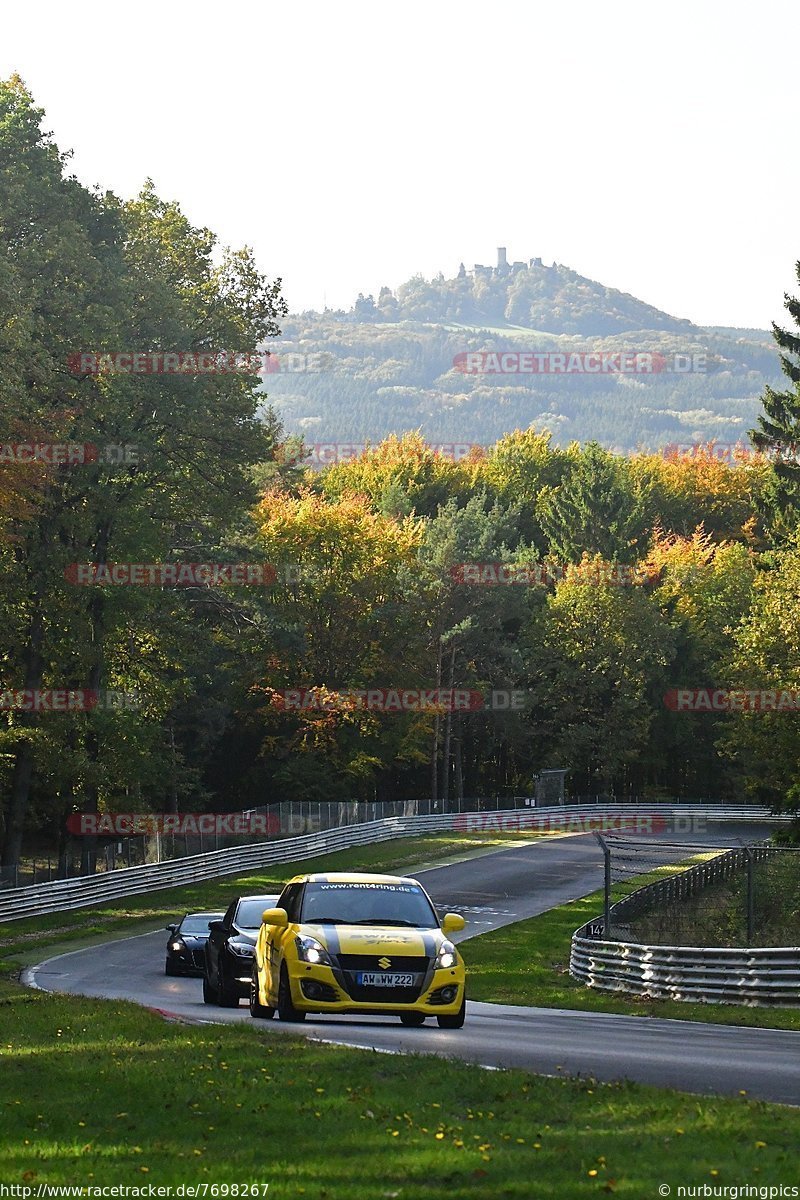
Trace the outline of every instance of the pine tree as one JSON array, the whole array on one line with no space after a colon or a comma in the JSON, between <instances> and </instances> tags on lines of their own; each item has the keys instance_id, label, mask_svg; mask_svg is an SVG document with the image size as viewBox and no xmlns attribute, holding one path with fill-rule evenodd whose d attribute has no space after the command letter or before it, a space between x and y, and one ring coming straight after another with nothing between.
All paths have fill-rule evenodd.
<instances>
[{"instance_id":1,"label":"pine tree","mask_svg":"<svg viewBox=\"0 0 800 1200\"><path fill-rule=\"evenodd\" d=\"M800 460L797 453L800 442L800 336L773 323L773 336L781 352L780 359L783 372L791 380L792 388L779 393L767 385L761 399L765 414L758 416L758 428L748 434L756 447L773 457L776 476L775 503L779 509L795 508L800 498ZM796 324L800 329L800 300L784 294L785 306ZM800 282L800 261L796 265L797 278Z\"/></svg>"}]
</instances>

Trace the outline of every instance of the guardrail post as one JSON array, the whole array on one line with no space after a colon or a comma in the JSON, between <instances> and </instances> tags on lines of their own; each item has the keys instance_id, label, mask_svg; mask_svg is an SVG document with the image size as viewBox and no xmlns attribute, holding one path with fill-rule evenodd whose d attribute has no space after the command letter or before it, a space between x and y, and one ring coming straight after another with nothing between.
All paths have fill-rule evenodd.
<instances>
[{"instance_id":1,"label":"guardrail post","mask_svg":"<svg viewBox=\"0 0 800 1200\"><path fill-rule=\"evenodd\" d=\"M604 937L607 941L611 935L611 851L605 839L596 831L594 835L602 850L604 857Z\"/></svg>"},{"instance_id":2,"label":"guardrail post","mask_svg":"<svg viewBox=\"0 0 800 1200\"><path fill-rule=\"evenodd\" d=\"M755 921L754 870L755 863L753 854L749 847L745 847L745 852L747 859L746 865L747 923L747 937L748 945L752 945L754 939Z\"/></svg>"}]
</instances>

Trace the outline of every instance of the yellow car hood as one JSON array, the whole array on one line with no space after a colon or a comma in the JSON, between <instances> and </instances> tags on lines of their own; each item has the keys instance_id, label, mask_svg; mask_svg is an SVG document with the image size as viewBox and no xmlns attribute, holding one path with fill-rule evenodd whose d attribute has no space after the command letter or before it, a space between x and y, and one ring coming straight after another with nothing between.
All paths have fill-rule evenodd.
<instances>
[{"instance_id":1,"label":"yellow car hood","mask_svg":"<svg viewBox=\"0 0 800 1200\"><path fill-rule=\"evenodd\" d=\"M327 949L335 953L354 954L369 954L378 951L387 955L410 956L424 956L430 954L432 949L438 950L444 938L442 931L435 928L421 930L380 926L315 924L310 922L301 925L301 933L306 933L315 938Z\"/></svg>"}]
</instances>

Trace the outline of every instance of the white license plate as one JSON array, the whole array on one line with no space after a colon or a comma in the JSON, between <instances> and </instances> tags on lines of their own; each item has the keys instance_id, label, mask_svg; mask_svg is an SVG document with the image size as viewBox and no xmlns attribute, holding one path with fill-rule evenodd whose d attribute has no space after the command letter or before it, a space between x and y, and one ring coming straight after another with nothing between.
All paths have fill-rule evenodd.
<instances>
[{"instance_id":1,"label":"white license plate","mask_svg":"<svg viewBox=\"0 0 800 1200\"><path fill-rule=\"evenodd\" d=\"M356 976L358 986L388 987L413 987L416 979L412 973L391 973L359 972Z\"/></svg>"}]
</instances>

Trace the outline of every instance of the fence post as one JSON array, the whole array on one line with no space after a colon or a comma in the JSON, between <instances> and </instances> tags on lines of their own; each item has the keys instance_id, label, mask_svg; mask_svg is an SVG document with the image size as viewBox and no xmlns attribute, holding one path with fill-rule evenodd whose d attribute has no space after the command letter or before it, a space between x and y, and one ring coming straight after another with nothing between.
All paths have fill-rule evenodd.
<instances>
[{"instance_id":1,"label":"fence post","mask_svg":"<svg viewBox=\"0 0 800 1200\"><path fill-rule=\"evenodd\" d=\"M610 901L611 897L611 850L603 837L596 830L594 835L602 850L604 858L604 938L609 941L611 933Z\"/></svg>"},{"instance_id":2,"label":"fence post","mask_svg":"<svg viewBox=\"0 0 800 1200\"><path fill-rule=\"evenodd\" d=\"M749 847L745 847L745 851L747 858L746 870L747 882L747 936L748 946L752 946L754 940L755 918L754 876L754 868L755 864L754 857Z\"/></svg>"}]
</instances>

